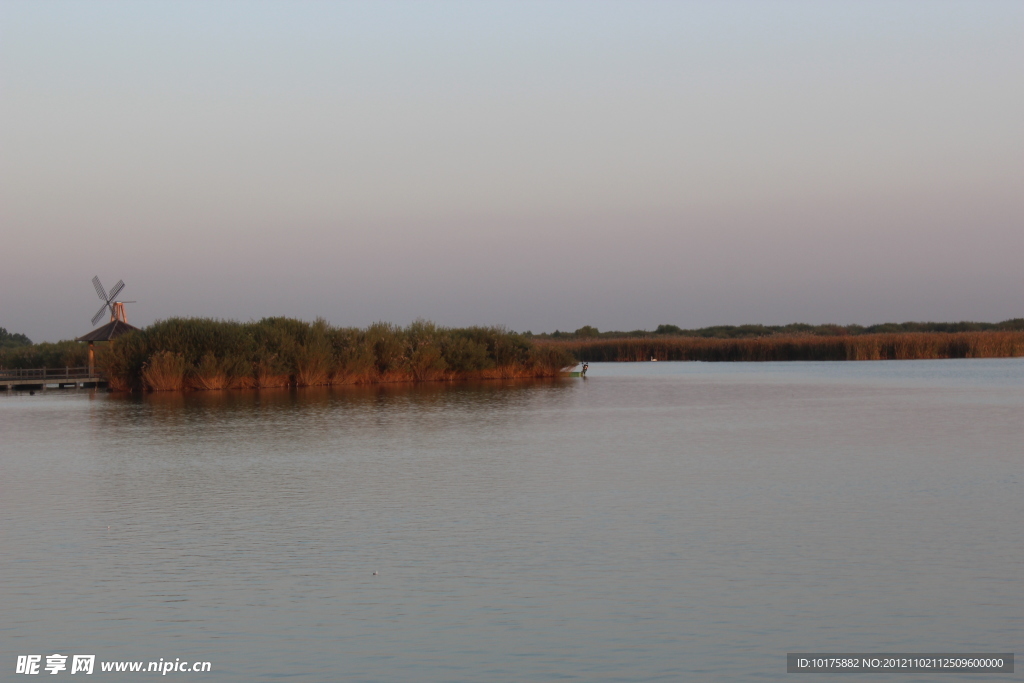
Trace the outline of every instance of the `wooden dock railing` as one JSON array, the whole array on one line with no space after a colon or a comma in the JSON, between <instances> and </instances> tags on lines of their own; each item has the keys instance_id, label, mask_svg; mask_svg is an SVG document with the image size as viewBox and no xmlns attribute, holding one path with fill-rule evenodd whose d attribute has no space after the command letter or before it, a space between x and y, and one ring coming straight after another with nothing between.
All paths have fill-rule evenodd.
<instances>
[{"instance_id":1,"label":"wooden dock railing","mask_svg":"<svg viewBox=\"0 0 1024 683\"><path fill-rule=\"evenodd\" d=\"M57 368L11 369L0 368L0 381L11 380L41 381L42 380L56 382L63 380L70 381L92 379L101 377L100 371L95 371L90 375L88 366L69 367Z\"/></svg>"}]
</instances>

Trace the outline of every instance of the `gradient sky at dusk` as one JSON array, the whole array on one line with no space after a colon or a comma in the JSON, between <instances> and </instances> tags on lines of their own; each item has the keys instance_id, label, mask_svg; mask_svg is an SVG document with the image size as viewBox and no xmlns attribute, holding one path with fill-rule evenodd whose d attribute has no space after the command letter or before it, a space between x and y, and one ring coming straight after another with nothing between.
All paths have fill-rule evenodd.
<instances>
[{"instance_id":1,"label":"gradient sky at dusk","mask_svg":"<svg viewBox=\"0 0 1024 683\"><path fill-rule=\"evenodd\" d=\"M1024 3L1018 2L201 2L1 2L0 10L0 326L42 342L79 336L100 304L89 281L97 273L108 286L123 277L131 323L143 325L172 315L246 319L280 314L361 327L378 319L405 324L419 316L446 325L497 324L537 332L593 325L603 330L747 323L862 323L913 320L1000 320L1024 315Z\"/></svg>"}]
</instances>

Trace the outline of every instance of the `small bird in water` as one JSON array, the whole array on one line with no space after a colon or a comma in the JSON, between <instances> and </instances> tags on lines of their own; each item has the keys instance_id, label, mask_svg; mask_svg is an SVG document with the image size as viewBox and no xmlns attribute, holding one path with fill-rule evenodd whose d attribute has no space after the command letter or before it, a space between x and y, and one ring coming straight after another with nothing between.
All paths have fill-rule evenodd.
<instances>
[{"instance_id":1,"label":"small bird in water","mask_svg":"<svg viewBox=\"0 0 1024 683\"><path fill-rule=\"evenodd\" d=\"M378 575L378 571L374 571L373 574L373 576L377 576Z\"/></svg>"}]
</instances>

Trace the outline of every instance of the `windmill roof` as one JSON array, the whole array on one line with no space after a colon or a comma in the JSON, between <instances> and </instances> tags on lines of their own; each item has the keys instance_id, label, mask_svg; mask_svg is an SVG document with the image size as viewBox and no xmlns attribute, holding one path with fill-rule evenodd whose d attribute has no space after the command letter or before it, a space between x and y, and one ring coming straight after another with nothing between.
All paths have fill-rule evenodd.
<instances>
[{"instance_id":1,"label":"windmill roof","mask_svg":"<svg viewBox=\"0 0 1024 683\"><path fill-rule=\"evenodd\" d=\"M139 329L129 324L118 319L100 327L83 336L76 339L76 341L109 341L125 334Z\"/></svg>"}]
</instances>

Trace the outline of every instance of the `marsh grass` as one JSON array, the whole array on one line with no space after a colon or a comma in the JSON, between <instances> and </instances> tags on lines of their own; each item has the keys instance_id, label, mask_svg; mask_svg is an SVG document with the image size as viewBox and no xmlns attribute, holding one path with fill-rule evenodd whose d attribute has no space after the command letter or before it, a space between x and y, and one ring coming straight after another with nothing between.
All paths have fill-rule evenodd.
<instances>
[{"instance_id":1,"label":"marsh grass","mask_svg":"<svg viewBox=\"0 0 1024 683\"><path fill-rule=\"evenodd\" d=\"M570 353L562 348L539 347L524 336L496 327L444 328L422 320L405 327L380 322L365 329L334 328L321 319L311 323L285 318L269 318L249 323L203 319L169 319L124 336L111 343L102 365L113 386L123 389L160 391L174 389L211 390L378 383L555 377L575 363Z\"/></svg>"},{"instance_id":2,"label":"marsh grass","mask_svg":"<svg viewBox=\"0 0 1024 683\"><path fill-rule=\"evenodd\" d=\"M290 375L278 372L267 363L260 362L255 365L252 383L252 388L277 388L290 386L292 382Z\"/></svg>"},{"instance_id":3,"label":"marsh grass","mask_svg":"<svg viewBox=\"0 0 1024 683\"><path fill-rule=\"evenodd\" d=\"M976 332L923 332L834 336L804 335L774 335L755 338L725 339L691 337L633 338L539 341L536 346L566 350L578 360L615 362L660 360L701 361L876 360L1015 357L1024 356L1024 331L980 331Z\"/></svg>"},{"instance_id":4,"label":"marsh grass","mask_svg":"<svg viewBox=\"0 0 1024 683\"><path fill-rule=\"evenodd\" d=\"M155 353L144 363L141 369L141 378L146 388L152 391L172 391L184 388L187 368L185 360L182 354L164 350Z\"/></svg>"}]
</instances>

